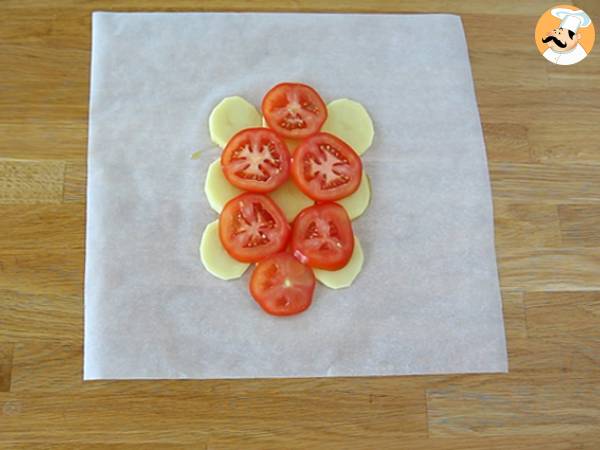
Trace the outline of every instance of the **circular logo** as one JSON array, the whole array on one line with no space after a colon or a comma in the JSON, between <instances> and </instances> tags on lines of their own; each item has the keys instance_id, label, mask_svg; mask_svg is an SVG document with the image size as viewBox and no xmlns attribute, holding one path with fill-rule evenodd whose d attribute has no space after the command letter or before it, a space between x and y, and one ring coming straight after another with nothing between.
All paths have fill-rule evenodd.
<instances>
[{"instance_id":1,"label":"circular logo","mask_svg":"<svg viewBox=\"0 0 600 450\"><path fill-rule=\"evenodd\" d=\"M580 62L591 52L595 38L595 31L593 23L585 11L571 5L558 5L546 11L538 20L535 31L535 43L542 56L553 64L562 65L571 65Z\"/></svg>"}]
</instances>

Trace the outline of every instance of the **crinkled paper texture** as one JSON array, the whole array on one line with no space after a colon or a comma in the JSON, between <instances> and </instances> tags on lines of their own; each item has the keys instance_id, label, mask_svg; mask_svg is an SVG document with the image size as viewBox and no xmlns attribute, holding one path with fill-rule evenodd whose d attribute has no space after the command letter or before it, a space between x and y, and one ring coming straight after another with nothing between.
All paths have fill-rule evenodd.
<instances>
[{"instance_id":1,"label":"crinkled paper texture","mask_svg":"<svg viewBox=\"0 0 600 450\"><path fill-rule=\"evenodd\" d=\"M507 371L507 358L494 246L492 203L484 145L461 18L449 15L413 15L194 13L94 13L88 168L88 203L85 290L85 379L285 377L418 374ZM280 81L298 80L316 87L326 101L346 96L363 103L372 116L376 131L373 147L364 154L364 165L372 180L372 202L366 214L353 223L365 252L364 269L351 288L335 291L318 285L312 308L297 317L277 318L265 314L251 299L247 286L249 272L240 280L225 282L212 277L201 264L197 249L204 226L216 218L202 190L206 169L220 152L210 141L207 122L210 111L225 96L240 95L259 106L264 91ZM197 149L204 150L199 160L189 158Z\"/></svg>"}]
</instances>

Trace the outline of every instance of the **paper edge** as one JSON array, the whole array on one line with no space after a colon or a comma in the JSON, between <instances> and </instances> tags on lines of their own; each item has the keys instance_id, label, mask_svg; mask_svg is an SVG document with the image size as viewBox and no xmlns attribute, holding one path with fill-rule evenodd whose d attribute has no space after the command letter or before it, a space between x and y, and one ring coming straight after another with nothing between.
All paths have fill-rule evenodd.
<instances>
[{"instance_id":1,"label":"paper edge","mask_svg":"<svg viewBox=\"0 0 600 450\"><path fill-rule=\"evenodd\" d=\"M89 86L88 95L88 115L87 148L86 163L87 167L86 174L86 197L85 206L86 210L85 241L84 270L83 303L83 313L84 317L83 330L83 380L89 380L92 372L91 361L89 346L85 344L92 340L88 336L90 331L88 317L90 314L89 309L91 305L87 300L89 294L88 289L89 268L91 259L89 255L90 239L89 227L91 222L89 202L91 191L90 185L91 163L90 158L92 142L92 126L91 128L93 96L92 95L92 88L94 81L94 68L98 63L98 54L93 49L98 47L95 43L97 38L97 23L96 13L92 13L92 19L90 23L91 33L90 58Z\"/></svg>"},{"instance_id":2,"label":"paper edge","mask_svg":"<svg viewBox=\"0 0 600 450\"><path fill-rule=\"evenodd\" d=\"M278 11L274 10L258 11L234 11L220 10L198 11L123 11L96 10L91 12L92 19L102 16L133 15L158 15L162 14L167 15L205 15L209 14L220 15L314 15L335 16L333 15L354 16L401 16L405 17L416 16L444 16L453 17L461 20L461 15L456 13L442 12L426 13L428 12L412 12L408 13L400 12L351 12L313 11Z\"/></svg>"},{"instance_id":3,"label":"paper edge","mask_svg":"<svg viewBox=\"0 0 600 450\"><path fill-rule=\"evenodd\" d=\"M494 280L495 288L499 298L499 316L501 320L502 327L501 338L504 345L502 350L503 356L504 373L509 373L509 365L508 344L506 334L506 329L504 315L504 302L501 287L498 266L498 261L496 240L495 217L493 189L491 181L488 154L480 113L476 85L474 81L472 70L471 60L468 43L461 16L457 16L458 20L458 25L462 34L464 48L468 62L469 79L471 87L472 99L476 107L477 125L479 129L478 134L483 150L483 161L485 169L484 173L486 184L488 188L488 196L491 212L491 223L487 223L491 230L491 243L494 255L492 268L495 274Z\"/></svg>"},{"instance_id":4,"label":"paper edge","mask_svg":"<svg viewBox=\"0 0 600 450\"><path fill-rule=\"evenodd\" d=\"M208 381L229 380L254 380L307 379L360 378L405 377L430 376L470 375L493 374L505 374L509 372L507 363L504 367L492 370L478 371L480 370L468 371L451 371L437 372L433 371L421 372L412 372L399 374L391 373L384 373L374 374L370 373L348 374L340 374L336 373L319 375L304 374L296 375L275 375L251 377L247 376L230 376L208 377L203 378L184 375L175 375L167 377L139 376L113 378L100 375L88 376L84 376L83 381L95 381L148 380L156 381L161 380L204 380Z\"/></svg>"}]
</instances>

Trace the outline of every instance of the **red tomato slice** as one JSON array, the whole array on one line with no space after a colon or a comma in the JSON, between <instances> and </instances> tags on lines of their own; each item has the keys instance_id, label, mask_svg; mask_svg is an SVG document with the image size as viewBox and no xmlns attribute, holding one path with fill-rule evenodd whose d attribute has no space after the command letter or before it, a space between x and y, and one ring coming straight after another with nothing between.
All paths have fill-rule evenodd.
<instances>
[{"instance_id":1,"label":"red tomato slice","mask_svg":"<svg viewBox=\"0 0 600 450\"><path fill-rule=\"evenodd\" d=\"M317 92L309 86L298 83L281 83L270 89L264 97L262 103L262 110L265 120L270 128L283 137L295 139L303 139L319 131L327 117L327 107Z\"/></svg>"},{"instance_id":2,"label":"red tomato slice","mask_svg":"<svg viewBox=\"0 0 600 450\"><path fill-rule=\"evenodd\" d=\"M269 314L281 316L297 314L307 309L311 305L315 284L315 277L311 268L301 263L288 253L278 253L258 262L250 280L250 290L251 294L258 304Z\"/></svg>"},{"instance_id":3,"label":"red tomato slice","mask_svg":"<svg viewBox=\"0 0 600 450\"><path fill-rule=\"evenodd\" d=\"M362 173L362 163L360 158L352 148L340 139L328 133L321 132L302 142L295 151L291 169L291 175L299 188L309 197L318 201L334 201L345 197L356 191L360 184Z\"/></svg>"},{"instance_id":4,"label":"red tomato slice","mask_svg":"<svg viewBox=\"0 0 600 450\"><path fill-rule=\"evenodd\" d=\"M312 267L328 270L338 270L344 267L351 258L354 247L354 238L351 221L344 208L335 203L323 203L306 208L299 213L293 224L291 246L293 254L298 260Z\"/></svg>"},{"instance_id":5,"label":"red tomato slice","mask_svg":"<svg viewBox=\"0 0 600 450\"><path fill-rule=\"evenodd\" d=\"M234 258L243 262L256 262L285 248L290 236L290 228L281 209L266 195L250 193L243 193L229 201L224 207L219 220L219 231L220 239L226 251Z\"/></svg>"},{"instance_id":6,"label":"red tomato slice","mask_svg":"<svg viewBox=\"0 0 600 450\"><path fill-rule=\"evenodd\" d=\"M289 175L290 157L286 144L274 131L264 128L249 128L239 132L230 139L221 156L221 163L224 175L230 183L239 188L248 191L264 193L273 191L287 180Z\"/></svg>"}]
</instances>

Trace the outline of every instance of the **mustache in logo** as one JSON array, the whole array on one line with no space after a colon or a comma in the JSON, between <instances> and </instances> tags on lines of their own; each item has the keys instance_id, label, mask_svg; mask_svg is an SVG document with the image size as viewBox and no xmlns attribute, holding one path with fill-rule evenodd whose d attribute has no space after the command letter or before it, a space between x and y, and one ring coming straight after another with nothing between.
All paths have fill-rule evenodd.
<instances>
[{"instance_id":1,"label":"mustache in logo","mask_svg":"<svg viewBox=\"0 0 600 450\"><path fill-rule=\"evenodd\" d=\"M567 44L562 42L557 38L554 36L548 36L544 38L542 38L542 42L545 43L552 41L559 47L561 48L565 48Z\"/></svg>"}]
</instances>

